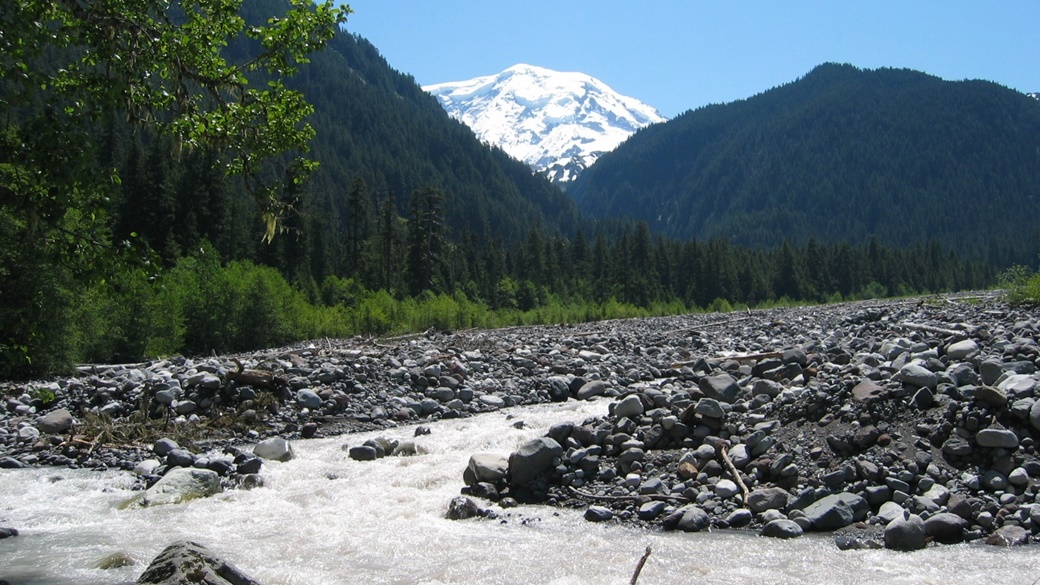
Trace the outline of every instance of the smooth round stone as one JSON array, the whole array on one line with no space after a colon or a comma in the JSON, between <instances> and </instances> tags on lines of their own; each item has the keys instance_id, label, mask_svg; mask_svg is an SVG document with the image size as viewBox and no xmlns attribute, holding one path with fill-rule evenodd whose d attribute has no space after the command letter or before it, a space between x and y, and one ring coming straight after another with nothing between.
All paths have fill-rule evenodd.
<instances>
[{"instance_id":1,"label":"smooth round stone","mask_svg":"<svg viewBox=\"0 0 1040 585\"><path fill-rule=\"evenodd\" d=\"M188 400L175 402L174 411L179 415L188 415L194 413L198 409L198 405L194 401Z\"/></svg>"},{"instance_id":2,"label":"smooth round stone","mask_svg":"<svg viewBox=\"0 0 1040 585\"><path fill-rule=\"evenodd\" d=\"M184 449L175 449L166 454L166 462L169 467L191 467L194 463L196 458L195 455Z\"/></svg>"},{"instance_id":3,"label":"smooth round stone","mask_svg":"<svg viewBox=\"0 0 1040 585\"><path fill-rule=\"evenodd\" d=\"M1019 444L1019 440L1015 433L1009 430L999 427L991 427L981 430L977 433L975 438L978 445L983 447L1013 449L1017 448Z\"/></svg>"},{"instance_id":4,"label":"smooth round stone","mask_svg":"<svg viewBox=\"0 0 1040 585\"><path fill-rule=\"evenodd\" d=\"M153 475L155 471L161 464L157 459L145 459L136 465L132 471L137 475L142 476Z\"/></svg>"},{"instance_id":5,"label":"smooth round stone","mask_svg":"<svg viewBox=\"0 0 1040 585\"><path fill-rule=\"evenodd\" d=\"M614 415L618 418L634 418L644 413L644 407L642 401L638 395L630 395L617 403L614 409Z\"/></svg>"},{"instance_id":6,"label":"smooth round stone","mask_svg":"<svg viewBox=\"0 0 1040 585\"><path fill-rule=\"evenodd\" d=\"M152 449L155 454L159 456L165 456L172 451L179 448L179 445L171 439L167 438L162 438L155 442Z\"/></svg>"},{"instance_id":7,"label":"smooth round stone","mask_svg":"<svg viewBox=\"0 0 1040 585\"><path fill-rule=\"evenodd\" d=\"M740 493L740 489L735 482L727 479L722 479L715 485L714 490L715 494L724 500L732 497Z\"/></svg>"},{"instance_id":8,"label":"smooth round stone","mask_svg":"<svg viewBox=\"0 0 1040 585\"><path fill-rule=\"evenodd\" d=\"M500 397L495 395L489 394L483 394L478 398L479 402L492 407L497 408L501 408L505 406L505 401Z\"/></svg>"},{"instance_id":9,"label":"smooth round stone","mask_svg":"<svg viewBox=\"0 0 1040 585\"><path fill-rule=\"evenodd\" d=\"M585 510L584 516L585 520L592 522L603 522L611 520L614 516L613 512L608 508L597 506L591 506Z\"/></svg>"},{"instance_id":10,"label":"smooth round stone","mask_svg":"<svg viewBox=\"0 0 1040 585\"><path fill-rule=\"evenodd\" d=\"M1021 486L1027 485L1030 479L1027 470L1021 467L1017 467L1008 475L1008 480L1012 485Z\"/></svg>"},{"instance_id":11,"label":"smooth round stone","mask_svg":"<svg viewBox=\"0 0 1040 585\"><path fill-rule=\"evenodd\" d=\"M18 432L18 438L25 440L33 440L37 439L41 436L41 432L37 428L28 426L21 428Z\"/></svg>"},{"instance_id":12,"label":"smooth round stone","mask_svg":"<svg viewBox=\"0 0 1040 585\"><path fill-rule=\"evenodd\" d=\"M766 524L759 533L760 536L767 537L785 539L797 538L803 535L803 529L797 522L786 519L775 519Z\"/></svg>"},{"instance_id":13,"label":"smooth round stone","mask_svg":"<svg viewBox=\"0 0 1040 585\"><path fill-rule=\"evenodd\" d=\"M307 389L302 389L297 392L296 397L297 402L309 409L313 410L321 407L323 401L318 395L311 390Z\"/></svg>"}]
</instances>

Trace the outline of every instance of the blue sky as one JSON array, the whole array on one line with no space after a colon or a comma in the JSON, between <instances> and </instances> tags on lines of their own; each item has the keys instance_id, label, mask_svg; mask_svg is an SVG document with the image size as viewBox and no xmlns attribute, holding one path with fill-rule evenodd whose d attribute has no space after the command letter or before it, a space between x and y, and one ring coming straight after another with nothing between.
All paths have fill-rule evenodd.
<instances>
[{"instance_id":1,"label":"blue sky","mask_svg":"<svg viewBox=\"0 0 1040 585\"><path fill-rule=\"evenodd\" d=\"M846 62L864 68L892 67L916 69L947 79L987 79L1024 92L1040 91L1040 0L963 1L959 0L788 1L608 0L352 0L347 29L370 40L395 69L413 75L421 85L453 81L496 73L519 62L565 71L580 71L600 79L619 92L644 101L668 117L705 105L742 99L796 79L822 62Z\"/></svg>"}]
</instances>

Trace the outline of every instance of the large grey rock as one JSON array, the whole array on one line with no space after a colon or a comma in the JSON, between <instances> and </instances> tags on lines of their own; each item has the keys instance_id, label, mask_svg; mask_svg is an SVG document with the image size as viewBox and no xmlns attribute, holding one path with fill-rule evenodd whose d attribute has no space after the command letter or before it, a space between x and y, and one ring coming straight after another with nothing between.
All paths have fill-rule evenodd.
<instances>
[{"instance_id":1,"label":"large grey rock","mask_svg":"<svg viewBox=\"0 0 1040 585\"><path fill-rule=\"evenodd\" d=\"M955 514L947 512L942 512L928 517L924 522L926 535L943 544L955 544L964 541L964 531L970 525L967 521Z\"/></svg>"},{"instance_id":2,"label":"large grey rock","mask_svg":"<svg viewBox=\"0 0 1040 585\"><path fill-rule=\"evenodd\" d=\"M726 479L722 479L717 482L714 487L714 493L720 498L724 500L728 499L740 493L740 489L734 481Z\"/></svg>"},{"instance_id":3,"label":"large grey rock","mask_svg":"<svg viewBox=\"0 0 1040 585\"><path fill-rule=\"evenodd\" d=\"M938 376L923 366L917 363L910 363L902 367L897 374L897 379L909 385L916 387L924 387L932 389L936 388L938 381Z\"/></svg>"},{"instance_id":4,"label":"large grey rock","mask_svg":"<svg viewBox=\"0 0 1040 585\"><path fill-rule=\"evenodd\" d=\"M760 488L751 492L748 499L748 506L753 513L758 514L770 509L774 509L782 511L786 509L791 494L782 488L774 487L770 488Z\"/></svg>"},{"instance_id":5,"label":"large grey rock","mask_svg":"<svg viewBox=\"0 0 1040 585\"><path fill-rule=\"evenodd\" d=\"M488 511L481 508L473 499L463 496L458 496L452 499L446 512L445 517L451 520L462 520L477 517L488 516Z\"/></svg>"},{"instance_id":6,"label":"large grey rock","mask_svg":"<svg viewBox=\"0 0 1040 585\"><path fill-rule=\"evenodd\" d=\"M695 506L688 506L682 510L682 514L676 526L677 529L686 532L698 532L709 527L710 523L710 518L706 512L700 508Z\"/></svg>"},{"instance_id":7,"label":"large grey rock","mask_svg":"<svg viewBox=\"0 0 1040 585\"><path fill-rule=\"evenodd\" d=\"M713 398L701 398L696 404L694 408L695 413L715 419L723 419L725 416L725 411L720 402Z\"/></svg>"},{"instance_id":8,"label":"large grey rock","mask_svg":"<svg viewBox=\"0 0 1040 585\"><path fill-rule=\"evenodd\" d=\"M323 403L322 398L310 389L300 389L295 396L298 403L307 408L312 410L320 408Z\"/></svg>"},{"instance_id":9,"label":"large grey rock","mask_svg":"<svg viewBox=\"0 0 1040 585\"><path fill-rule=\"evenodd\" d=\"M1029 419L1030 423L1035 430L1040 430L1040 401L1036 401L1030 409L1029 414Z\"/></svg>"},{"instance_id":10,"label":"large grey rock","mask_svg":"<svg viewBox=\"0 0 1040 585\"><path fill-rule=\"evenodd\" d=\"M850 504L850 499L842 496L848 496L859 497L852 494L837 494L827 496L807 506L803 511L814 530L835 530L853 523L856 519L857 513ZM866 506L865 500L858 498Z\"/></svg>"},{"instance_id":11,"label":"large grey rock","mask_svg":"<svg viewBox=\"0 0 1040 585\"><path fill-rule=\"evenodd\" d=\"M586 383L577 390L576 398L580 400L588 400L594 397L603 395L608 388L607 383L601 380L594 380Z\"/></svg>"},{"instance_id":12,"label":"large grey rock","mask_svg":"<svg viewBox=\"0 0 1040 585\"><path fill-rule=\"evenodd\" d=\"M644 410L644 405L638 395L629 395L616 404L613 412L615 417L620 418L634 418L643 414Z\"/></svg>"},{"instance_id":13,"label":"large grey rock","mask_svg":"<svg viewBox=\"0 0 1040 585\"><path fill-rule=\"evenodd\" d=\"M509 470L509 463L508 458L501 455L489 453L479 453L471 456L467 466L468 476L471 474L474 483L481 482L486 482L495 483L506 477Z\"/></svg>"},{"instance_id":14,"label":"large grey rock","mask_svg":"<svg viewBox=\"0 0 1040 585\"><path fill-rule=\"evenodd\" d=\"M179 541L169 546L153 559L146 570L135 583L150 585L180 585L188 583L208 585L258 585L260 584L229 562L214 555L201 545L191 541Z\"/></svg>"},{"instance_id":15,"label":"large grey rock","mask_svg":"<svg viewBox=\"0 0 1040 585\"><path fill-rule=\"evenodd\" d=\"M907 514L902 517L897 518L887 525L884 532L885 548L897 550L918 550L926 547L926 532L924 521L917 514Z\"/></svg>"},{"instance_id":16,"label":"large grey rock","mask_svg":"<svg viewBox=\"0 0 1040 585\"><path fill-rule=\"evenodd\" d=\"M206 469L180 467L171 470L136 499L136 503L145 507L159 505L175 504L220 493L222 489L219 476L216 472Z\"/></svg>"},{"instance_id":17,"label":"large grey rock","mask_svg":"<svg viewBox=\"0 0 1040 585\"><path fill-rule=\"evenodd\" d=\"M1006 547L1022 545L1027 543L1029 539L1029 532L1021 526L1008 525L1002 527L996 531L986 539L985 543L989 545Z\"/></svg>"},{"instance_id":18,"label":"large grey rock","mask_svg":"<svg viewBox=\"0 0 1040 585\"><path fill-rule=\"evenodd\" d=\"M277 437L273 437L260 442L254 447L253 452L256 456L266 460L279 461L283 462L290 460L295 456L290 442L283 438Z\"/></svg>"},{"instance_id":19,"label":"large grey rock","mask_svg":"<svg viewBox=\"0 0 1040 585\"><path fill-rule=\"evenodd\" d=\"M563 453L563 449L557 441L547 437L544 437L527 442L509 456L508 463L511 484L517 486L525 484L541 476L553 468L555 458L560 457Z\"/></svg>"},{"instance_id":20,"label":"large grey rock","mask_svg":"<svg viewBox=\"0 0 1040 585\"><path fill-rule=\"evenodd\" d=\"M584 512L584 519L591 522L603 522L611 520L614 516L613 512L609 508L598 506L591 506Z\"/></svg>"},{"instance_id":21,"label":"large grey rock","mask_svg":"<svg viewBox=\"0 0 1040 585\"><path fill-rule=\"evenodd\" d=\"M976 434L975 440L978 445L984 447L1011 449L1017 448L1019 444L1019 440L1015 433L1002 427L996 426L992 426L981 430Z\"/></svg>"},{"instance_id":22,"label":"large grey rock","mask_svg":"<svg viewBox=\"0 0 1040 585\"><path fill-rule=\"evenodd\" d=\"M964 360L974 356L979 352L979 345L973 340L968 339L950 344L947 348L946 353L950 360Z\"/></svg>"},{"instance_id":23,"label":"large grey rock","mask_svg":"<svg viewBox=\"0 0 1040 585\"><path fill-rule=\"evenodd\" d=\"M882 504L876 516L879 521L887 525L889 523L905 515L906 511L901 505L893 501L887 501Z\"/></svg>"},{"instance_id":24,"label":"large grey rock","mask_svg":"<svg viewBox=\"0 0 1040 585\"><path fill-rule=\"evenodd\" d=\"M67 409L62 408L50 412L43 417L37 425L37 429L44 434L60 434L69 430L74 425L74 420L71 414Z\"/></svg>"},{"instance_id":25,"label":"large grey rock","mask_svg":"<svg viewBox=\"0 0 1040 585\"><path fill-rule=\"evenodd\" d=\"M699 383L700 390L708 397L727 403L734 403L740 396L741 390L736 380L727 373L723 372L702 378Z\"/></svg>"},{"instance_id":26,"label":"large grey rock","mask_svg":"<svg viewBox=\"0 0 1040 585\"><path fill-rule=\"evenodd\" d=\"M770 537L784 539L796 538L803 535L803 531L800 525L793 521L788 519L776 519L766 524L759 533L759 536Z\"/></svg>"}]
</instances>

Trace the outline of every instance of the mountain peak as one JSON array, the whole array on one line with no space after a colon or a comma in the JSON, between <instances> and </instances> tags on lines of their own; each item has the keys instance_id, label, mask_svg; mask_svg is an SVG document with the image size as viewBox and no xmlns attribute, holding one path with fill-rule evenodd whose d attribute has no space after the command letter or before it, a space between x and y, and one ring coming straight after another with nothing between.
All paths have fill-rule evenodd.
<instances>
[{"instance_id":1,"label":"mountain peak","mask_svg":"<svg viewBox=\"0 0 1040 585\"><path fill-rule=\"evenodd\" d=\"M523 63L514 65L499 73L463 81L435 84L422 88L437 98L450 115L469 126L482 141L497 146L558 182L570 181L602 154L613 149L640 128L665 120L655 109L635 99L618 94L603 82L580 72L561 72Z\"/></svg>"}]
</instances>

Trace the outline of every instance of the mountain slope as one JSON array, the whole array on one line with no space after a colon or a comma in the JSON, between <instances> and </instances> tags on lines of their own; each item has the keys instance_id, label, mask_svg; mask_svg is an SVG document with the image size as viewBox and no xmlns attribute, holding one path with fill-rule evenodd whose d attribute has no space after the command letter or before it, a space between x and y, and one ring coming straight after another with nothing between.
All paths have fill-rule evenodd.
<instances>
[{"instance_id":1,"label":"mountain slope","mask_svg":"<svg viewBox=\"0 0 1040 585\"><path fill-rule=\"evenodd\" d=\"M464 81L430 85L423 88L439 99L449 114L469 126L481 140L497 146L558 182L570 181L591 164L603 153L612 150L638 129L665 120L654 109L635 99L618 94L601 81L581 73L565 73L519 63L500 73Z\"/></svg>"},{"instance_id":2,"label":"mountain slope","mask_svg":"<svg viewBox=\"0 0 1040 585\"><path fill-rule=\"evenodd\" d=\"M1040 104L1023 94L983 81L950 82L909 70L861 70L848 65L825 64L798 80L742 101L705 107L639 132L567 188L585 213L594 216L626 216L647 221L654 229L679 237L725 237L737 243L772 246L784 239L863 242L873 235L892 245L903 246L934 238L956 249L1003 262L1020 251L1031 264L1039 240L1034 210L1040 196Z\"/></svg>"},{"instance_id":3,"label":"mountain slope","mask_svg":"<svg viewBox=\"0 0 1040 585\"><path fill-rule=\"evenodd\" d=\"M394 193L399 213L404 216L409 195L415 188L431 186L442 190L446 197L444 221L454 235L469 231L481 238L494 236L509 242L524 236L533 224L551 231L572 232L579 218L573 202L545 178L532 174L529 168L498 150L481 143L466 126L450 118L433 98L421 90L413 78L391 68L373 45L362 38L342 31L290 81L316 106L311 122L318 131L312 150L321 166L311 182L311 192L332 194L338 217L346 217L343 195L357 176L363 179L374 193Z\"/></svg>"}]
</instances>

